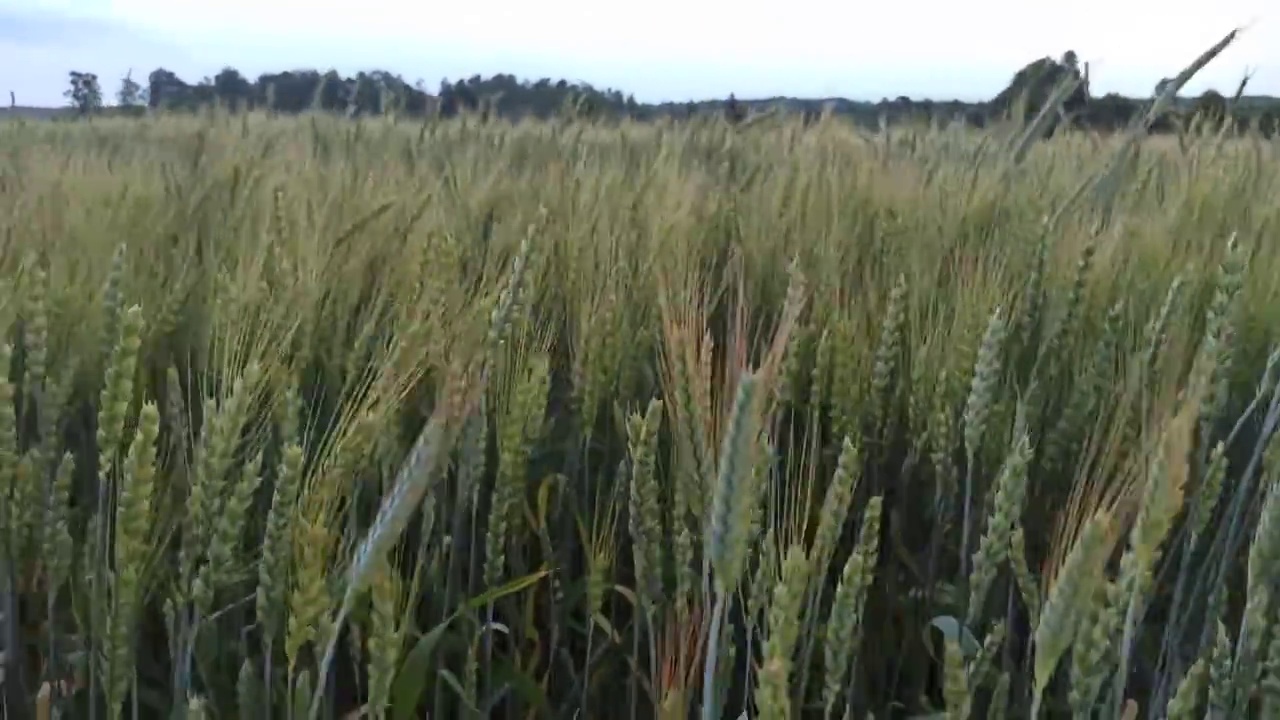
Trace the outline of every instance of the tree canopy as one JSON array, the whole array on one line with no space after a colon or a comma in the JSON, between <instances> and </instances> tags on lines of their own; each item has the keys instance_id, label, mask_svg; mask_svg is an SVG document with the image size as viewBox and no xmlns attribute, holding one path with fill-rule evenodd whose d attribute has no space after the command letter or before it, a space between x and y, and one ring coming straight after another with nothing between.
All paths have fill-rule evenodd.
<instances>
[{"instance_id":1,"label":"tree canopy","mask_svg":"<svg viewBox=\"0 0 1280 720\"><path fill-rule=\"evenodd\" d=\"M732 95L725 99L678 103L642 103L620 90L548 78L529 80L506 74L441 81L431 89L423 81L409 82L398 74L377 69L347 77L334 70L299 69L263 74L251 80L233 67L191 83L166 68L150 71L143 86L129 75L121 79L115 112L194 111L214 105L233 111L256 110L287 114L318 111L357 116L394 114L411 117L434 115L449 117L463 112L514 119L529 117L548 118L569 111L576 116L649 119L715 112L737 123L757 112L781 108L810 118L829 111L869 126L907 121L946 122L960 120L975 126L1006 119L1024 122L1037 115L1058 93L1063 93L1049 125L1049 133L1063 124L1109 131L1123 128L1147 110L1151 99L1091 94L1088 64L1081 65L1075 52L1067 49L1057 60L1047 56L1032 60L1014 73L1006 87L986 102L915 100L904 96L872 102L837 99L768 98L744 100ZM1152 130L1169 130L1179 118L1221 128L1229 121L1239 127L1255 127L1270 135L1276 130L1280 116L1280 99L1243 96L1244 82L1232 99L1212 89L1193 99L1177 99L1174 120L1163 119ZM101 111L104 95L93 72L72 71L65 96L80 114ZM1170 80L1162 79L1152 91L1158 94Z\"/></svg>"}]
</instances>

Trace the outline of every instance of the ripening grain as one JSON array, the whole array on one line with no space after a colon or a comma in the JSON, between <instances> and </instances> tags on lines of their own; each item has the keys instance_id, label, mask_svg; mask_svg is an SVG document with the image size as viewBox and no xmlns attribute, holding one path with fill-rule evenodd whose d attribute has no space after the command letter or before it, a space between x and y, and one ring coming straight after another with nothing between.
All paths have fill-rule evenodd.
<instances>
[{"instance_id":1,"label":"ripening grain","mask_svg":"<svg viewBox=\"0 0 1280 720\"><path fill-rule=\"evenodd\" d=\"M1131 700L1154 717L1243 717L1280 704L1275 565L1280 411L1280 147L1257 138L1186 137L1180 146L1145 144L1102 183L1124 143L1070 134L1023 146L1008 131L897 129L871 137L830 118L810 127L778 117L735 128L716 120L660 124L426 122L213 116L0 127L0 492L0 556L6 572L4 701L14 708L64 704L71 716L133 717L192 707L210 717L378 717L863 718L939 712L951 717L1122 717Z\"/></svg>"}]
</instances>

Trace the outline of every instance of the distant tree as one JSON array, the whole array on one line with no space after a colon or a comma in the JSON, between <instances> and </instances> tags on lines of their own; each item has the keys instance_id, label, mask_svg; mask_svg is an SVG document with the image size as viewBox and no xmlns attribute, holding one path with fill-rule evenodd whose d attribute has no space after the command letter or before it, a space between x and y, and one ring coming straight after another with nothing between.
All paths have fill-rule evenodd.
<instances>
[{"instance_id":1,"label":"distant tree","mask_svg":"<svg viewBox=\"0 0 1280 720\"><path fill-rule=\"evenodd\" d=\"M70 88L63 94L81 114L87 114L101 109L103 100L97 74L75 71L70 71L69 76Z\"/></svg>"},{"instance_id":2,"label":"distant tree","mask_svg":"<svg viewBox=\"0 0 1280 720\"><path fill-rule=\"evenodd\" d=\"M1273 137L1280 129L1280 113L1273 109L1269 109L1262 112L1257 119L1256 130L1262 135L1267 138Z\"/></svg>"},{"instance_id":3,"label":"distant tree","mask_svg":"<svg viewBox=\"0 0 1280 720\"><path fill-rule=\"evenodd\" d=\"M132 79L132 69L121 79L120 86L116 94L117 104L127 108L140 106L145 104L144 94L144 90L138 82Z\"/></svg>"},{"instance_id":4,"label":"distant tree","mask_svg":"<svg viewBox=\"0 0 1280 720\"><path fill-rule=\"evenodd\" d=\"M1025 122L1036 116L1046 104L1060 83L1076 80L1080 83L1063 99L1060 110L1066 118L1076 117L1084 111L1089 103L1088 89L1079 68L1075 52L1068 50L1062 57L1061 63L1045 56L1022 67L1014 76L1008 86L989 103L989 109L995 116L1008 115L1017 122ZM1058 123L1056 118L1047 130L1050 134Z\"/></svg>"},{"instance_id":5,"label":"distant tree","mask_svg":"<svg viewBox=\"0 0 1280 720\"><path fill-rule=\"evenodd\" d=\"M1088 87L1089 68L1069 49L1056 59L1047 56L1025 65L993 100L979 103L889 96L877 103L832 99L828 108L820 101L785 97L745 102L732 95L720 101L642 103L618 88L596 88L585 82L551 78L523 79L509 73L441 80L437 89L406 81L401 75L373 69L349 77L332 70L303 69L266 73L252 80L230 66L197 82L188 82L162 67L153 70L141 87L127 75L115 96L122 106L132 105L140 115L142 103L155 110L191 112L217 104L232 111L264 110L284 114L318 111L355 116L447 117L464 113L495 119L571 117L580 120L684 118L718 114L733 122L774 106L811 124L826 114L874 130L882 119L890 124L911 123L922 126L960 122L979 127L996 116L1027 120L1042 108L1060 82L1075 80L1079 83L1053 115L1047 135L1065 123L1106 131L1120 128L1143 114L1148 98L1134 99L1113 95L1091 99ZM1225 100L1226 112L1220 112L1222 98L1211 95L1198 101L1207 117L1228 117L1235 128L1275 133L1280 102L1266 97L1242 97L1239 102ZM89 73L71 73L71 89L66 94L71 105L88 112L103 104L95 77ZM1170 132L1189 114L1157 119L1151 132Z\"/></svg>"},{"instance_id":6,"label":"distant tree","mask_svg":"<svg viewBox=\"0 0 1280 720\"><path fill-rule=\"evenodd\" d=\"M1137 115L1142 106L1138 102L1113 93L1091 100L1086 117L1088 125L1094 128L1104 130L1117 130L1129 125Z\"/></svg>"},{"instance_id":7,"label":"distant tree","mask_svg":"<svg viewBox=\"0 0 1280 720\"><path fill-rule=\"evenodd\" d=\"M251 102L253 95L253 85L237 70L230 67L224 67L210 82L218 101L230 110L234 111L246 106Z\"/></svg>"},{"instance_id":8,"label":"distant tree","mask_svg":"<svg viewBox=\"0 0 1280 720\"><path fill-rule=\"evenodd\" d=\"M735 95L731 93L724 106L724 116L726 120L732 124L736 124L745 119L747 112L745 108L738 102Z\"/></svg>"},{"instance_id":9,"label":"distant tree","mask_svg":"<svg viewBox=\"0 0 1280 720\"><path fill-rule=\"evenodd\" d=\"M1207 129L1215 131L1221 128L1228 115L1228 104L1226 99L1221 93L1209 88L1196 99L1192 109L1192 117L1203 124Z\"/></svg>"},{"instance_id":10,"label":"distant tree","mask_svg":"<svg viewBox=\"0 0 1280 720\"><path fill-rule=\"evenodd\" d=\"M190 106L195 101L191 97L191 87L174 73L163 68L158 68L150 73L148 77L147 100L150 108L170 108Z\"/></svg>"},{"instance_id":11,"label":"distant tree","mask_svg":"<svg viewBox=\"0 0 1280 720\"><path fill-rule=\"evenodd\" d=\"M349 97L354 93L353 89L348 87L347 83L335 70L330 70L322 75L316 89L316 93L311 102L313 108L330 112L341 112L346 111Z\"/></svg>"}]
</instances>

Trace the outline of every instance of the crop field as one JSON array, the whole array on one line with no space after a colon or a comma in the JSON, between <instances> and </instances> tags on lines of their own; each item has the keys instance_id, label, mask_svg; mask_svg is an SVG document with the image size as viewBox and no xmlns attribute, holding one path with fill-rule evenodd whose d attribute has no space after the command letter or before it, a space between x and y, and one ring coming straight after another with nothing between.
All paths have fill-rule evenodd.
<instances>
[{"instance_id":1,"label":"crop field","mask_svg":"<svg viewBox=\"0 0 1280 720\"><path fill-rule=\"evenodd\" d=\"M809 127L780 117L738 128L715 118L663 123L406 121L219 115L0 126L0 572L4 718L503 718L507 720L814 718L1280 718L1280 143L1203 135L1156 143L1070 133L1032 144L1003 129L897 129L869 135L828 117Z\"/></svg>"}]
</instances>

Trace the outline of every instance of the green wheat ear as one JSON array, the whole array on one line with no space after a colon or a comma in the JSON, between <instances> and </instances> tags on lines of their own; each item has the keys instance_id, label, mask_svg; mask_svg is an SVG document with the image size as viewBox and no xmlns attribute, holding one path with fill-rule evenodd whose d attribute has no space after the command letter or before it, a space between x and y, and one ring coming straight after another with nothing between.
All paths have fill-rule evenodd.
<instances>
[{"instance_id":1,"label":"green wheat ear","mask_svg":"<svg viewBox=\"0 0 1280 720\"><path fill-rule=\"evenodd\" d=\"M963 415L964 430L962 435L967 463L963 494L960 557L961 576L967 576L970 563L969 548L977 467L987 430L987 425L998 400L998 383L1002 367L1001 354L1006 334L1006 325L1001 308L996 308L991 314L979 350Z\"/></svg>"},{"instance_id":2,"label":"green wheat ear","mask_svg":"<svg viewBox=\"0 0 1280 720\"><path fill-rule=\"evenodd\" d=\"M792 659L796 646L801 625L799 616L807 582L809 581L809 562L801 546L792 546L787 552L783 563L780 582L774 589L768 612L767 633L755 700L761 717L783 719L793 717L794 702L790 692L792 680Z\"/></svg>"},{"instance_id":3,"label":"green wheat ear","mask_svg":"<svg viewBox=\"0 0 1280 720\"><path fill-rule=\"evenodd\" d=\"M751 465L750 460L757 435L755 409L757 401L758 381L753 374L745 374L740 378L736 397L721 452L719 472L713 495L706 550L714 573L717 591L723 594L734 590L741 579L746 556L748 539L747 530L752 504L748 498L752 493L746 492Z\"/></svg>"},{"instance_id":4,"label":"green wheat ear","mask_svg":"<svg viewBox=\"0 0 1280 720\"><path fill-rule=\"evenodd\" d=\"M994 501L986 532L980 539L978 549L974 556L966 625L975 629L981 620L988 593L998 570L1008 560L1012 533L1021 516L1027 492L1027 475L1033 452L1031 441L1026 432L1024 415L1020 413L1016 426L1018 433L996 481Z\"/></svg>"},{"instance_id":5,"label":"green wheat ear","mask_svg":"<svg viewBox=\"0 0 1280 720\"><path fill-rule=\"evenodd\" d=\"M1046 599L1033 635L1034 651L1033 669L1034 677L1032 717L1036 717L1046 690L1059 662L1070 646L1081 618L1081 610L1089 605L1088 598L1095 590L1099 581L1098 572L1107 550L1107 529L1112 519L1107 515L1099 512L1085 524L1067 556L1056 580Z\"/></svg>"},{"instance_id":6,"label":"green wheat ear","mask_svg":"<svg viewBox=\"0 0 1280 720\"><path fill-rule=\"evenodd\" d=\"M662 401L652 400L644 415L634 414L628 419L627 428L631 466L629 523L640 602L646 612L652 614L662 601L663 541L660 494L655 466L662 408Z\"/></svg>"},{"instance_id":7,"label":"green wheat ear","mask_svg":"<svg viewBox=\"0 0 1280 720\"><path fill-rule=\"evenodd\" d=\"M825 676L823 691L824 717L829 718L837 705L845 688L847 675L857 662L859 634L862 629L866 596L874 576L878 556L883 498L877 495L869 501L865 510L857 546L847 561L837 585L831 607L823 649Z\"/></svg>"}]
</instances>

